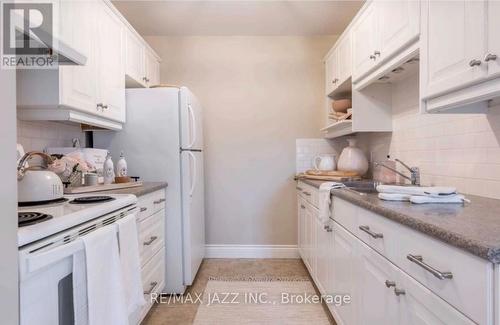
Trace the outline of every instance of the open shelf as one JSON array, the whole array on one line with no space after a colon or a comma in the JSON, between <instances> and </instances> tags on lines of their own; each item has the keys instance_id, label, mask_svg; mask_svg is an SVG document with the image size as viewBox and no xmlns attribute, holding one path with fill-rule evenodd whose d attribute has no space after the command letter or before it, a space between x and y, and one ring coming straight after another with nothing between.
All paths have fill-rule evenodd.
<instances>
[{"instance_id":1,"label":"open shelf","mask_svg":"<svg viewBox=\"0 0 500 325\"><path fill-rule=\"evenodd\" d=\"M324 134L325 139L326 138L334 138L354 133L352 125L352 120L344 120L336 122L335 122L321 129L321 130Z\"/></svg>"}]
</instances>

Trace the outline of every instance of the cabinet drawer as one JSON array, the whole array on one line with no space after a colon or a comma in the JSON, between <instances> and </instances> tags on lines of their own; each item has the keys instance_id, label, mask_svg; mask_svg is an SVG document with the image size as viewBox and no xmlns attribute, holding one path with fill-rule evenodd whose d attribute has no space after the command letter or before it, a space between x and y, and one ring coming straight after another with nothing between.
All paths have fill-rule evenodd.
<instances>
[{"instance_id":1,"label":"cabinet drawer","mask_svg":"<svg viewBox=\"0 0 500 325\"><path fill-rule=\"evenodd\" d=\"M139 223L139 248L141 260L141 265L143 265L150 260L153 255L161 249L164 245L164 231L165 210L161 210L152 216L144 220Z\"/></svg>"},{"instance_id":2,"label":"cabinet drawer","mask_svg":"<svg viewBox=\"0 0 500 325\"><path fill-rule=\"evenodd\" d=\"M165 208L165 190L160 190L149 194L139 197L138 202L139 213L138 214L138 220L142 220Z\"/></svg>"},{"instance_id":3,"label":"cabinet drawer","mask_svg":"<svg viewBox=\"0 0 500 325\"><path fill-rule=\"evenodd\" d=\"M399 233L400 237L398 258L394 262L411 276L476 322L483 324L492 324L493 276L493 267L491 263L478 257L472 255L459 249L403 226L401 226Z\"/></svg>"},{"instance_id":4,"label":"cabinet drawer","mask_svg":"<svg viewBox=\"0 0 500 325\"><path fill-rule=\"evenodd\" d=\"M398 224L362 208L358 208L357 217L357 225L355 229L355 235L369 246L380 253L387 258L391 260L395 259L397 256L397 249L399 245L398 234L398 229L402 226Z\"/></svg>"},{"instance_id":5,"label":"cabinet drawer","mask_svg":"<svg viewBox=\"0 0 500 325\"><path fill-rule=\"evenodd\" d=\"M319 191L316 187L303 183L304 182L299 182L297 188L298 194L305 198L306 201L312 205L317 208L319 207Z\"/></svg>"},{"instance_id":6,"label":"cabinet drawer","mask_svg":"<svg viewBox=\"0 0 500 325\"><path fill-rule=\"evenodd\" d=\"M146 305L142 308L141 319L144 317L151 307L153 302L156 295L162 291L165 284L165 249L163 248L158 252L157 252L151 260L143 267L141 271L143 288L144 292L144 297L146 301Z\"/></svg>"},{"instance_id":7,"label":"cabinet drawer","mask_svg":"<svg viewBox=\"0 0 500 325\"><path fill-rule=\"evenodd\" d=\"M333 196L333 200L332 215L334 220L348 230L353 234L357 235L358 213L358 208L354 205L348 202Z\"/></svg>"}]
</instances>

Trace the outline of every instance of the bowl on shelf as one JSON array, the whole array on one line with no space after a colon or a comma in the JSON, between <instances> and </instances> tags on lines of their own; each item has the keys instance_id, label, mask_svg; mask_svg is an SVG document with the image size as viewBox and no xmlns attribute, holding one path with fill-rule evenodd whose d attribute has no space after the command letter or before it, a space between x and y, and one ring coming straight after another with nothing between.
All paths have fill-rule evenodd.
<instances>
[{"instance_id":1,"label":"bowl on shelf","mask_svg":"<svg viewBox=\"0 0 500 325\"><path fill-rule=\"evenodd\" d=\"M351 99L340 99L338 100L334 100L332 103L332 107L333 111L338 112L346 113L348 109L352 107Z\"/></svg>"}]
</instances>

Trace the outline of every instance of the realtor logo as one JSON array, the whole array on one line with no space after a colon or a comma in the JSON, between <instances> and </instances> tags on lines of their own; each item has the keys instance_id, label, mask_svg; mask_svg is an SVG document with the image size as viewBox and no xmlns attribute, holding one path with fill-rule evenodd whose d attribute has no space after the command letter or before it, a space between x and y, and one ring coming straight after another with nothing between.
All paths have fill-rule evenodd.
<instances>
[{"instance_id":1,"label":"realtor logo","mask_svg":"<svg viewBox=\"0 0 500 325\"><path fill-rule=\"evenodd\" d=\"M53 6L51 3L7 2L2 2L2 57L1 64L2 68L26 68L30 69L51 68L56 68L56 62L52 56L53 40Z\"/></svg>"}]
</instances>

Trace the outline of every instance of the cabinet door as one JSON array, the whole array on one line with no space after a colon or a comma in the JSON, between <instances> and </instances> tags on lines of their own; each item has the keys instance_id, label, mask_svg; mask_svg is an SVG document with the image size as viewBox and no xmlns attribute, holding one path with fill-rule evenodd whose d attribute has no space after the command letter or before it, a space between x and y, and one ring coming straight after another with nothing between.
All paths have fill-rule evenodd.
<instances>
[{"instance_id":1,"label":"cabinet door","mask_svg":"<svg viewBox=\"0 0 500 325\"><path fill-rule=\"evenodd\" d=\"M130 31L125 27L125 70L127 82L127 87L145 87L146 82L145 69L145 60L144 56L145 50L144 46L138 38Z\"/></svg>"},{"instance_id":2,"label":"cabinet door","mask_svg":"<svg viewBox=\"0 0 500 325\"><path fill-rule=\"evenodd\" d=\"M399 301L400 305L398 311L398 316L399 324L412 325L434 325L438 324L471 325L476 323L473 322L453 307L402 271L400 271L400 283L397 287L404 290L405 294L399 296Z\"/></svg>"},{"instance_id":3,"label":"cabinet door","mask_svg":"<svg viewBox=\"0 0 500 325\"><path fill-rule=\"evenodd\" d=\"M338 224L334 223L333 228L334 233L333 240L333 257L331 267L334 276L332 280L332 293L338 295L351 295L351 303L331 307L335 316L337 321L341 324L357 324L356 313L356 307L359 302L357 294L357 260L356 243L357 239Z\"/></svg>"},{"instance_id":4,"label":"cabinet door","mask_svg":"<svg viewBox=\"0 0 500 325\"><path fill-rule=\"evenodd\" d=\"M336 51L338 54L338 60L337 71L339 82L338 80L337 85L339 85L345 82L352 75L352 71L351 38L349 31L341 41L338 46Z\"/></svg>"},{"instance_id":5,"label":"cabinet door","mask_svg":"<svg viewBox=\"0 0 500 325\"><path fill-rule=\"evenodd\" d=\"M357 280L358 284L358 295L359 297L357 306L358 310L358 324L395 324L396 320L398 304L398 299L394 292L395 287L399 288L398 269L387 260L375 251L360 241L358 241L359 267L359 271Z\"/></svg>"},{"instance_id":6,"label":"cabinet door","mask_svg":"<svg viewBox=\"0 0 500 325\"><path fill-rule=\"evenodd\" d=\"M368 73L375 65L378 58L379 58L375 51L378 45L377 33L376 28L377 27L374 6L372 2L361 15L358 20L352 28L351 34L352 40L353 62L353 82L355 82Z\"/></svg>"},{"instance_id":7,"label":"cabinet door","mask_svg":"<svg viewBox=\"0 0 500 325\"><path fill-rule=\"evenodd\" d=\"M303 259L304 263L312 276L311 260L312 226L312 217L310 213L310 209L308 207L306 203L303 204L307 207L303 210L304 228L303 226L304 231L303 236L303 245L304 257Z\"/></svg>"},{"instance_id":8,"label":"cabinet door","mask_svg":"<svg viewBox=\"0 0 500 325\"><path fill-rule=\"evenodd\" d=\"M297 195L298 207L298 242L299 252L302 259L305 260L306 256L305 253L305 233L306 231L305 226L306 228L305 221L305 211L306 207L305 204L305 200L299 195Z\"/></svg>"},{"instance_id":9,"label":"cabinet door","mask_svg":"<svg viewBox=\"0 0 500 325\"><path fill-rule=\"evenodd\" d=\"M409 44L418 38L420 31L420 2L411 0L401 0L395 1L383 0L375 2L377 17L377 27L380 43L378 49L380 52L380 61L385 61Z\"/></svg>"},{"instance_id":10,"label":"cabinet door","mask_svg":"<svg viewBox=\"0 0 500 325\"><path fill-rule=\"evenodd\" d=\"M456 0L458 1L428 1L422 4L423 8L421 51L423 75L423 86L421 90L424 98L436 96L445 92L458 89L479 81L485 78L487 71L486 66L482 60L486 49L485 21L486 17L485 8L485 1Z\"/></svg>"},{"instance_id":11,"label":"cabinet door","mask_svg":"<svg viewBox=\"0 0 500 325\"><path fill-rule=\"evenodd\" d=\"M485 56L485 60L488 66L488 76L492 77L500 75L500 11L500 1L488 1L488 51Z\"/></svg>"},{"instance_id":12,"label":"cabinet door","mask_svg":"<svg viewBox=\"0 0 500 325\"><path fill-rule=\"evenodd\" d=\"M96 106L97 96L96 75L97 77L97 65L95 44L96 18L96 4L91 1L61 1L60 6L61 10L60 25L61 33L64 33L64 39L86 56L87 60L84 66L59 66L60 90L60 105L95 114L99 114Z\"/></svg>"},{"instance_id":13,"label":"cabinet door","mask_svg":"<svg viewBox=\"0 0 500 325\"><path fill-rule=\"evenodd\" d=\"M325 228L325 226L319 219L319 214L316 218L316 284L321 294L326 294L329 287L329 275L330 271L329 258L329 254L328 250L329 248L330 228Z\"/></svg>"},{"instance_id":14,"label":"cabinet door","mask_svg":"<svg viewBox=\"0 0 500 325\"><path fill-rule=\"evenodd\" d=\"M326 95L330 94L335 90L337 81L338 78L336 77L338 64L337 55L337 50L335 49L330 55L327 59L325 63L325 89Z\"/></svg>"},{"instance_id":15,"label":"cabinet door","mask_svg":"<svg viewBox=\"0 0 500 325\"><path fill-rule=\"evenodd\" d=\"M107 118L121 122L125 122L125 82L124 63L122 47L122 24L118 17L114 14L108 6L103 3L98 4L101 8L98 23L98 31L95 37L98 37L99 63L98 79L99 87L99 101L104 104L103 115Z\"/></svg>"},{"instance_id":16,"label":"cabinet door","mask_svg":"<svg viewBox=\"0 0 500 325\"><path fill-rule=\"evenodd\" d=\"M146 78L147 78L146 82L148 86L148 87L161 84L160 83L160 76L159 72L160 68L159 63L154 55L150 51L146 50L145 54L146 60Z\"/></svg>"}]
</instances>

